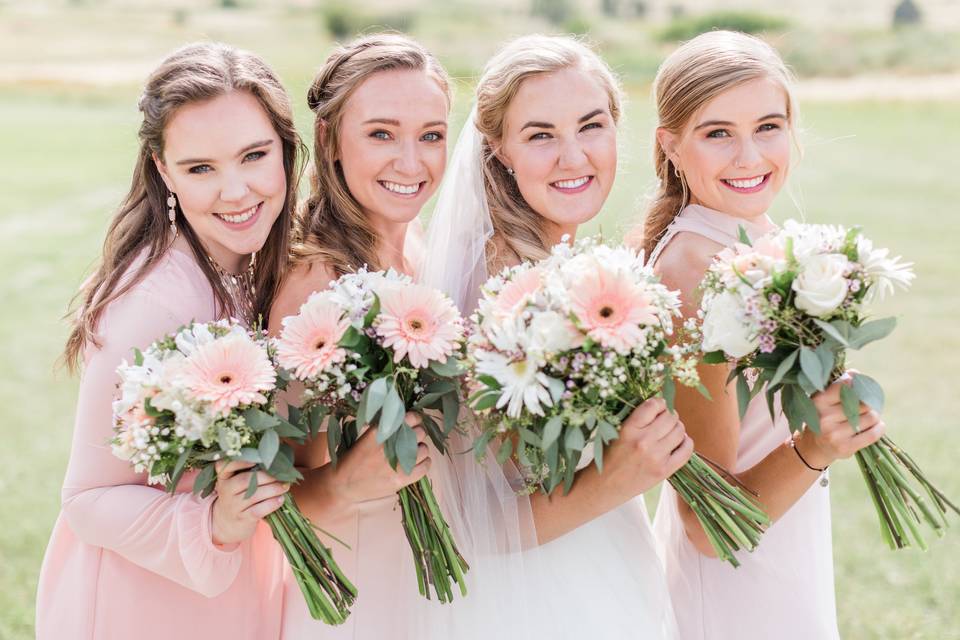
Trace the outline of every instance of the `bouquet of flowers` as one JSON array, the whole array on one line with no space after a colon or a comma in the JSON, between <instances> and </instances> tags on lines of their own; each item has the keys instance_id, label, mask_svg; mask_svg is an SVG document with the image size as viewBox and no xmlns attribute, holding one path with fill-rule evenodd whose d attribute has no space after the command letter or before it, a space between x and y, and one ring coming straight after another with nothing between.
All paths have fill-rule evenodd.
<instances>
[{"instance_id":1,"label":"bouquet of flowers","mask_svg":"<svg viewBox=\"0 0 960 640\"><path fill-rule=\"evenodd\" d=\"M550 493L559 485L569 492L582 456L592 455L595 466L602 472L604 446L618 437L620 424L642 401L661 393L672 411L675 392L674 378L705 393L696 373L695 347L671 344L674 318L680 315L678 293L668 290L643 262L643 255L625 247L611 248L590 237L571 245L559 243L548 258L536 264L526 263L505 270L485 283L468 342L472 407L485 416L484 429L475 444L475 453L482 456L493 438L501 439L497 456L501 463L514 454L529 478L528 489ZM757 504L738 487L730 484L696 453L669 481L696 514L719 556L738 566L733 550L754 549L768 520Z\"/></svg>"},{"instance_id":2,"label":"bouquet of flowers","mask_svg":"<svg viewBox=\"0 0 960 640\"><path fill-rule=\"evenodd\" d=\"M115 435L111 442L114 455L130 462L138 473L147 472L150 484L162 484L173 493L186 471L199 469L192 490L207 497L216 487L215 461L248 460L281 482L294 482L302 478L294 467L292 449L280 439L304 440L304 431L275 413L274 398L285 382L277 374L274 347L262 334L252 334L234 322L220 321L208 323L194 323L156 341L144 351L135 350L134 364L122 363L118 369L121 395L113 404ZM336 564L329 549L318 540L312 524L301 512L291 495L285 494L282 507L265 518L290 563L313 617L331 625L343 623L356 596L356 590ZM247 498L257 490L257 473L252 473Z\"/></svg>"},{"instance_id":3,"label":"bouquet of flowers","mask_svg":"<svg viewBox=\"0 0 960 640\"><path fill-rule=\"evenodd\" d=\"M313 432L325 421L330 455L335 464L339 453L353 445L366 425L375 426L390 466L410 472L416 463L418 442L414 431L404 420L405 412L416 411L435 447L443 454L448 433L456 426L460 404L458 378L463 374L457 355L462 350L463 322L454 304L438 290L417 284L395 272L369 272L364 269L332 282L329 290L314 293L301 307L298 315L285 318L277 346L280 365L305 386L300 418ZM428 476L399 490L403 527L413 552L420 593L429 599L431 584L441 603L453 600L452 580L456 582L462 595L466 595L464 576L469 567L458 550L449 527L442 513ZM432 415L427 410L438 410L440 422Z\"/></svg>"},{"instance_id":4,"label":"bouquet of flowers","mask_svg":"<svg viewBox=\"0 0 960 640\"><path fill-rule=\"evenodd\" d=\"M703 349L707 363L732 362L741 417L750 401L763 389L772 416L777 393L792 432L808 427L819 432L819 416L810 396L824 389L844 373L847 351L856 350L889 334L895 326L895 318L868 320L869 304L893 292L896 286L907 289L914 276L909 265L889 256L889 249L875 247L857 228L787 222L783 229L751 241L741 228L741 242L718 253L702 282L703 297L700 312ZM915 462L887 436L855 454L881 521L883 537L893 549L911 546L910 536L922 548L927 548L918 528L924 521L941 536L946 525L946 510L960 511L928 480ZM858 428L861 402L880 412L885 398L879 383L860 373L839 391L843 410L853 428ZM910 476L921 486L915 490Z\"/></svg>"}]
</instances>

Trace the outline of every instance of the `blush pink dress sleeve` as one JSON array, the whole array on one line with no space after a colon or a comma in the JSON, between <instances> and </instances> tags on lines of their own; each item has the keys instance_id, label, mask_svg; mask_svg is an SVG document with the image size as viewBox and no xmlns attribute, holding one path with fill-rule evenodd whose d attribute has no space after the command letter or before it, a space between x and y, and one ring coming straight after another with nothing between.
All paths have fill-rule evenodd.
<instances>
[{"instance_id":1,"label":"blush pink dress sleeve","mask_svg":"<svg viewBox=\"0 0 960 640\"><path fill-rule=\"evenodd\" d=\"M195 474L188 474L173 495L146 483L146 475L135 473L129 464L113 456L108 442L112 435L111 407L118 380L116 369L122 360L132 358L132 347L141 347L189 322L216 319L212 291L193 257L176 249L170 249L144 279L106 309L97 328L101 346L89 346L85 352L69 463L62 491L62 507L45 554L37 594L36 629L38 639L70 639L135 638L139 640L185 638L278 639L283 593L283 555L264 522L251 539L227 549L213 544L211 532L211 512L214 496L202 499L190 492Z\"/></svg>"}]
</instances>

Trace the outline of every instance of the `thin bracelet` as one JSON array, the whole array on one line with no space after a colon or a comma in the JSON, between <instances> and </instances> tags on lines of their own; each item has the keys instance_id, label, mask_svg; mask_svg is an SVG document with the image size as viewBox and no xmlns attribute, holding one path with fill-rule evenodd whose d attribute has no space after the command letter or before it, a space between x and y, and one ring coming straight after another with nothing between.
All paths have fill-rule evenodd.
<instances>
[{"instance_id":1,"label":"thin bracelet","mask_svg":"<svg viewBox=\"0 0 960 640\"><path fill-rule=\"evenodd\" d=\"M817 468L810 465L804 458L796 446L796 438L791 437L789 441L791 446L803 464L809 469L816 472L820 473L824 473L828 469L829 465L823 468Z\"/></svg>"}]
</instances>

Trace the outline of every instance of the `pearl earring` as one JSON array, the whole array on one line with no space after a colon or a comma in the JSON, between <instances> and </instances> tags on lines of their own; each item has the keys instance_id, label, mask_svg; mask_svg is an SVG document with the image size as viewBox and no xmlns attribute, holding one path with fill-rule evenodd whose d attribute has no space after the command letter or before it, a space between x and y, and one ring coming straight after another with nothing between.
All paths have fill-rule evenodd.
<instances>
[{"instance_id":1,"label":"pearl earring","mask_svg":"<svg viewBox=\"0 0 960 640\"><path fill-rule=\"evenodd\" d=\"M509 175L513 176L515 175L515 171L511 168L509 167L508 166L506 170Z\"/></svg>"},{"instance_id":2,"label":"pearl earring","mask_svg":"<svg viewBox=\"0 0 960 640\"><path fill-rule=\"evenodd\" d=\"M174 194L170 193L167 199L168 211L168 218L170 223L171 231L175 234L177 233L176 220L176 209L177 201Z\"/></svg>"}]
</instances>

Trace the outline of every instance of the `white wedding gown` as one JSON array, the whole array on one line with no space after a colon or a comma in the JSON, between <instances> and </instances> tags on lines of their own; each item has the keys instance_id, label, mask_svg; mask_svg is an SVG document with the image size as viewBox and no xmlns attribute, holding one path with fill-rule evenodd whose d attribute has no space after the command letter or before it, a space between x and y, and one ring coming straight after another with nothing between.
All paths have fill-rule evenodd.
<instances>
[{"instance_id":1,"label":"white wedding gown","mask_svg":"<svg viewBox=\"0 0 960 640\"><path fill-rule=\"evenodd\" d=\"M407 637L465 640L521 639L528 640L674 640L677 628L663 567L656 550L651 524L641 496L545 545L538 545L528 497L515 492L521 485L510 462L502 468L491 453L478 465L471 454L453 454L435 460L430 474L460 549L472 568L467 575L469 594L448 605L418 600ZM420 281L445 291L468 314L475 305L480 285L486 280L485 244L492 231L480 170L480 140L472 113L461 133L431 220ZM466 451L472 442L471 434L457 436L450 451Z\"/></svg>"}]
</instances>

